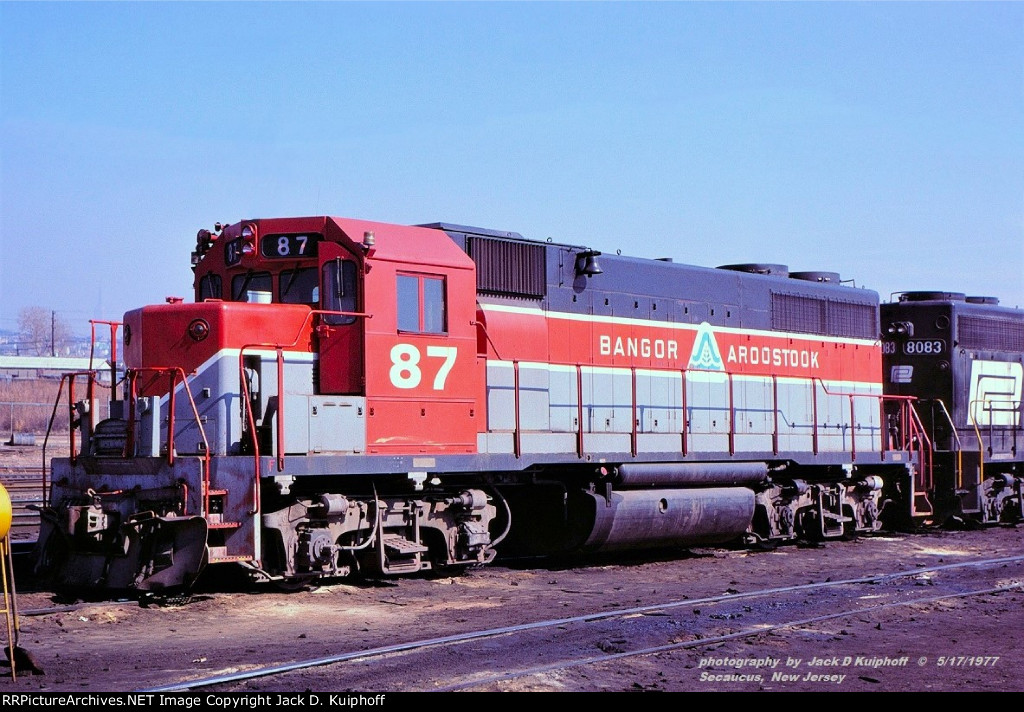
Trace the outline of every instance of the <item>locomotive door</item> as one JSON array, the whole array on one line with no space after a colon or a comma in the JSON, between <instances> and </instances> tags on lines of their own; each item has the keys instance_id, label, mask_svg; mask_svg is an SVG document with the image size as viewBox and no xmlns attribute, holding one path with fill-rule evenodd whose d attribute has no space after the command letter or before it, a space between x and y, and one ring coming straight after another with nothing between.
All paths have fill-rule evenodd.
<instances>
[{"instance_id":1,"label":"locomotive door","mask_svg":"<svg viewBox=\"0 0 1024 712\"><path fill-rule=\"evenodd\" d=\"M361 394L364 389L363 328L362 318L352 315L358 311L360 282L358 263L335 242L322 242L319 247L320 281L320 302L322 310L348 313L348 315L332 314L320 314L316 329L319 355L318 382L320 394Z\"/></svg>"}]
</instances>

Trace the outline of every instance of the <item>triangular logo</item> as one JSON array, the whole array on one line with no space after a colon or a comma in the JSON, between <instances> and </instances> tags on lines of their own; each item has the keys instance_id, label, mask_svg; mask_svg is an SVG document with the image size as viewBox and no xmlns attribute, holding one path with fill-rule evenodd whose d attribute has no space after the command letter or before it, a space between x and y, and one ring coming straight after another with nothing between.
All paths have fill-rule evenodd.
<instances>
[{"instance_id":1,"label":"triangular logo","mask_svg":"<svg viewBox=\"0 0 1024 712\"><path fill-rule=\"evenodd\" d=\"M724 363L711 326L706 322L702 322L699 326L689 361L688 367L694 369L724 371Z\"/></svg>"}]
</instances>

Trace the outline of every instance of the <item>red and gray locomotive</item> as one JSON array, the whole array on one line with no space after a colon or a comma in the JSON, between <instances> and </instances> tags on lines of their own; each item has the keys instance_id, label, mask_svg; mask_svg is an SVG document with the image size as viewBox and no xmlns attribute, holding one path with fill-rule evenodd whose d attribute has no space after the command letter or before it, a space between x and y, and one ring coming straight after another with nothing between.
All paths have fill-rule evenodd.
<instances>
[{"instance_id":1,"label":"red and gray locomotive","mask_svg":"<svg viewBox=\"0 0 1024 712\"><path fill-rule=\"evenodd\" d=\"M42 512L37 565L62 585L150 591L189 585L207 564L234 563L258 579L292 585L354 573L389 575L491 562L499 550L545 553L835 537L878 530L884 518L912 520L936 516L939 486L961 492L963 469L951 481L936 455L938 420L922 417L916 380L893 380L909 364L893 361L879 332L904 316L881 316L878 294L846 285L832 272L791 272L782 265L754 264L707 268L602 253L589 247L528 240L518 234L442 223L406 226L330 217L248 220L199 232L193 257L195 303L173 299L126 313L121 336L126 370L108 419L98 420L91 372L84 402L68 401L79 427L70 458L54 460L48 503ZM1005 370L1016 382L1016 410L1005 417L990 388L965 406L974 424L987 418L989 442L1016 442L1020 421L1019 349ZM1000 481L1001 512L1020 511L1020 463L994 467L991 453L984 471ZM994 484L981 486L967 510L993 499Z\"/></svg>"}]
</instances>

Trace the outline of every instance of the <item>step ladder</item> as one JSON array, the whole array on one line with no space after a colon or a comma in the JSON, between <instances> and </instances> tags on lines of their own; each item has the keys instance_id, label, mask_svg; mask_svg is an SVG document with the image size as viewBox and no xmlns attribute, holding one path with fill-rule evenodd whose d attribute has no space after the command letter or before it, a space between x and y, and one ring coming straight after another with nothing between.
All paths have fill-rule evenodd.
<instances>
[{"instance_id":1,"label":"step ladder","mask_svg":"<svg viewBox=\"0 0 1024 712\"><path fill-rule=\"evenodd\" d=\"M230 491L223 489L211 489L205 492L206 514L208 533L208 563L223 563L253 560L252 553L229 555L228 540L231 534L242 527L243 522L224 520L225 500Z\"/></svg>"}]
</instances>

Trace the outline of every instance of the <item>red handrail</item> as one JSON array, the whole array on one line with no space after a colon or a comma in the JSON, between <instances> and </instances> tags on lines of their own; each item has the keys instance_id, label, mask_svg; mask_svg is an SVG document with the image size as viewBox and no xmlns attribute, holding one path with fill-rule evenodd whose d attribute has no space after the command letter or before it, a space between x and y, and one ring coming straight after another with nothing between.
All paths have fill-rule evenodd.
<instances>
[{"instance_id":1,"label":"red handrail","mask_svg":"<svg viewBox=\"0 0 1024 712\"><path fill-rule=\"evenodd\" d=\"M728 443L730 456L735 454L735 418L734 399L733 374L727 371L728 393L728 415L729 426Z\"/></svg>"},{"instance_id":2,"label":"red handrail","mask_svg":"<svg viewBox=\"0 0 1024 712\"><path fill-rule=\"evenodd\" d=\"M139 373L152 372L158 375L169 374L168 427L168 437L167 460L169 466L173 466L175 457L173 443L175 424L175 391L179 375L188 399L203 442L203 477L207 490L210 476L210 450L208 440L196 405L183 370L179 367L141 367L129 370L126 374L129 382L129 405L128 429L122 456L128 457L134 454L136 436L135 429L136 401L137 401L136 382ZM69 451L69 460L72 465L76 464L80 454L77 447L74 424L75 382L78 377L85 376L88 380L86 399L90 409L87 416L92 417L91 411L95 388L96 374L95 370L63 373L43 447L44 468L43 485L43 497L45 502L49 496L46 479L45 453L53 423L63 390L64 382L68 381ZM207 506L204 501L204 513Z\"/></svg>"},{"instance_id":3,"label":"red handrail","mask_svg":"<svg viewBox=\"0 0 1024 712\"><path fill-rule=\"evenodd\" d=\"M779 419L778 396L778 375L772 374L773 398L773 425L772 442L773 454L779 454Z\"/></svg>"},{"instance_id":4,"label":"red handrail","mask_svg":"<svg viewBox=\"0 0 1024 712\"><path fill-rule=\"evenodd\" d=\"M687 401L687 368L680 369L681 379L681 406L682 410L681 445L681 452L683 456L687 455L688 448L687 437L688 422Z\"/></svg>"},{"instance_id":5,"label":"red handrail","mask_svg":"<svg viewBox=\"0 0 1024 712\"><path fill-rule=\"evenodd\" d=\"M47 467L46 450L63 392L64 382L69 380L69 393L71 389L70 381L81 375L93 376L91 371L64 373L61 378L48 425L42 448L43 471L42 492L44 502L48 501L49 490L47 480ZM73 412L70 407L68 412L69 422L69 436L70 442L69 459L75 463L74 440L73 430L70 426L73 420Z\"/></svg>"},{"instance_id":6,"label":"red handrail","mask_svg":"<svg viewBox=\"0 0 1024 712\"><path fill-rule=\"evenodd\" d=\"M514 436L513 440L514 452L516 458L521 457L520 422L520 384L519 361L514 359L513 363L514 385Z\"/></svg>"},{"instance_id":7,"label":"red handrail","mask_svg":"<svg viewBox=\"0 0 1024 712\"><path fill-rule=\"evenodd\" d=\"M909 396L830 391L819 377L814 379L825 394L831 396L845 396L850 398L851 408L851 428L853 424L853 399L858 397L878 399L881 419L880 427L884 427L886 415L884 405L886 401L899 403L899 442L890 444L892 448L915 453L918 459L921 488L930 491L933 485L934 447L913 404L919 400L916 396ZM882 452L887 452L888 438L887 433L882 436ZM851 455L855 455L855 437L851 432Z\"/></svg>"},{"instance_id":8,"label":"red handrail","mask_svg":"<svg viewBox=\"0 0 1024 712\"><path fill-rule=\"evenodd\" d=\"M135 448L135 422L137 399L137 379L141 373L153 373L155 377L168 375L168 415L167 458L168 466L173 466L175 461L174 434L176 427L176 389L179 377L184 391L188 398L192 413L203 442L203 451L202 464L203 494L201 502L201 513L204 517L209 510L210 469L211 457L209 442L185 373L181 367L150 367L130 368L126 374L129 385L129 425L125 456L132 456Z\"/></svg>"},{"instance_id":9,"label":"red handrail","mask_svg":"<svg viewBox=\"0 0 1024 712\"><path fill-rule=\"evenodd\" d=\"M817 388L815 386L816 380L819 384L821 379L813 378L811 380L812 410L812 451L815 456L819 453L818 428Z\"/></svg>"},{"instance_id":10,"label":"red handrail","mask_svg":"<svg viewBox=\"0 0 1024 712\"><path fill-rule=\"evenodd\" d=\"M89 320L91 331L90 343L89 370L94 372L93 364L96 338L95 327L98 324L104 324L110 326L110 348L111 384L111 401L117 400L116 394L117 350L117 342L116 335L118 327L122 326L122 322L97 320Z\"/></svg>"},{"instance_id":11,"label":"red handrail","mask_svg":"<svg viewBox=\"0 0 1024 712\"><path fill-rule=\"evenodd\" d=\"M638 437L637 402L637 390L636 367L631 365L631 456L636 457L638 449L637 447Z\"/></svg>"},{"instance_id":12,"label":"red handrail","mask_svg":"<svg viewBox=\"0 0 1024 712\"><path fill-rule=\"evenodd\" d=\"M577 419L578 423L577 432L577 454L579 458L583 458L584 454L583 406L582 395L582 368L581 364L576 364L577 386Z\"/></svg>"},{"instance_id":13,"label":"red handrail","mask_svg":"<svg viewBox=\"0 0 1024 712\"><path fill-rule=\"evenodd\" d=\"M848 396L850 404L850 456L855 460L857 456L855 424L855 398L871 398L880 402L880 429L885 427L884 400L905 401L900 409L901 427L901 441L898 449L916 451L924 481L928 483L932 481L930 443L918 415L909 401L917 399L909 396L885 396L881 394L841 392L831 392L820 378L812 377L809 381L812 387L812 451L816 456L819 452L818 407L817 386L828 396ZM681 451L684 456L688 454L688 399L687 392L688 376L692 371L725 375L727 388L728 447L730 455L736 452L735 373L705 369L691 369L683 368L676 371L680 374L682 420L679 434ZM520 362L515 358L512 362L514 374L513 394L514 398L514 424L513 437L514 453L517 458L522 456L521 439ZM635 457L638 453L638 442L640 430L638 417L637 366L630 366L631 386L631 454ZM578 458L584 456L584 442L582 364L576 363L577 428L576 434ZM778 375L771 374L773 405L772 450L777 455L780 449ZM881 453L897 446L889 441L884 432L881 437ZM657 371L669 369L649 369Z\"/></svg>"},{"instance_id":14,"label":"red handrail","mask_svg":"<svg viewBox=\"0 0 1024 712\"><path fill-rule=\"evenodd\" d=\"M285 427L284 420L283 356L284 350L296 347L303 335L307 333L306 328L313 318L318 315L345 316L370 319L374 315L363 312L351 312L315 309L311 309L302 321L292 342L287 344L280 342L257 342L244 345L239 349L239 370L243 408L249 428L254 456L254 509L251 514L258 514L260 510L259 483L261 476L261 467L258 438L251 406L251 395L249 391L244 369L244 357L246 349L272 349L276 351L277 363L277 389L278 393L277 420L278 451L277 456L277 467L279 472L284 470L285 461L284 438ZM320 325L329 329L331 325Z\"/></svg>"}]
</instances>

